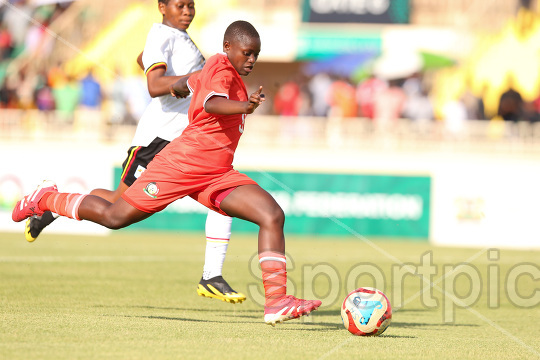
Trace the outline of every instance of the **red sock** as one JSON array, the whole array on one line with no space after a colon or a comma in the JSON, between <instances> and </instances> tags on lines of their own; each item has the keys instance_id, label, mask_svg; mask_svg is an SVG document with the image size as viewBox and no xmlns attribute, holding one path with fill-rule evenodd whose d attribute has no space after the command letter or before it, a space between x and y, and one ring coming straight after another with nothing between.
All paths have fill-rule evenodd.
<instances>
[{"instance_id":1,"label":"red sock","mask_svg":"<svg viewBox=\"0 0 540 360\"><path fill-rule=\"evenodd\" d=\"M43 211L49 211L46 204L47 200L49 197L49 196L53 194L55 192L48 192L44 194L38 203L38 207Z\"/></svg>"},{"instance_id":2,"label":"red sock","mask_svg":"<svg viewBox=\"0 0 540 360\"><path fill-rule=\"evenodd\" d=\"M78 210L80 205L82 201L87 195L83 195L76 193L64 193L50 192L43 195L42 199L39 201L38 205L41 210L54 212L59 215L67 217L78 220L81 220L78 215Z\"/></svg>"},{"instance_id":3,"label":"red sock","mask_svg":"<svg viewBox=\"0 0 540 360\"><path fill-rule=\"evenodd\" d=\"M287 280L286 263L285 255L274 251L265 251L259 254L259 261L261 266L263 279L263 283L265 290L265 306L270 306L282 297L286 295L286 284Z\"/></svg>"}]
</instances>

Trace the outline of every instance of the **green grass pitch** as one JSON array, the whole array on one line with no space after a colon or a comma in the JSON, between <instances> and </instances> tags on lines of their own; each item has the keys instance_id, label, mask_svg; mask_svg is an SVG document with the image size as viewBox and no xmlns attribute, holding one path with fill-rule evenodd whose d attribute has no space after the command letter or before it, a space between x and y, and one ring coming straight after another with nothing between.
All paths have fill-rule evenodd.
<instances>
[{"instance_id":1,"label":"green grass pitch","mask_svg":"<svg viewBox=\"0 0 540 360\"><path fill-rule=\"evenodd\" d=\"M22 234L0 233L0 359L359 359L540 359L540 300L539 251L438 248L422 242L404 242L388 240L366 241L362 239L289 237L287 241L289 260L289 294L314 296L323 299L323 306L307 318L288 321L273 328L263 323L263 308L260 302L261 280L256 258L256 235L233 235L224 269L224 276L235 289L248 295L248 301L236 305L197 296L195 289L202 272L205 244L204 233L181 234L119 230L108 236L79 236L44 234L33 243L27 243ZM356 337L346 331L341 323L340 306L345 294L359 286L370 286L382 285L394 308L392 323L381 337ZM437 273L430 275L419 264L430 257L432 262L429 268Z\"/></svg>"}]
</instances>

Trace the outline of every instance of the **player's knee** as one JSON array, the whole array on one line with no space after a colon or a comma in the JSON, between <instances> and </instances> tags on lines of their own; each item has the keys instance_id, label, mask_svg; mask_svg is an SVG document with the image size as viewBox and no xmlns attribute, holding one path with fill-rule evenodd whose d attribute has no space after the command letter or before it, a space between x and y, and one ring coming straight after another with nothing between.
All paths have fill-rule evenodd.
<instances>
[{"instance_id":1,"label":"player's knee","mask_svg":"<svg viewBox=\"0 0 540 360\"><path fill-rule=\"evenodd\" d=\"M122 228L124 227L121 222L115 220L109 219L106 220L106 221L102 223L102 225L109 229L113 230L117 230Z\"/></svg>"},{"instance_id":2,"label":"player's knee","mask_svg":"<svg viewBox=\"0 0 540 360\"><path fill-rule=\"evenodd\" d=\"M112 230L116 230L121 229L127 226L122 223L117 221L110 221L106 227Z\"/></svg>"},{"instance_id":3,"label":"player's knee","mask_svg":"<svg viewBox=\"0 0 540 360\"><path fill-rule=\"evenodd\" d=\"M264 221L268 226L283 228L285 220L285 215L283 211L280 206L276 204L276 206L272 207L272 208L265 212Z\"/></svg>"}]
</instances>

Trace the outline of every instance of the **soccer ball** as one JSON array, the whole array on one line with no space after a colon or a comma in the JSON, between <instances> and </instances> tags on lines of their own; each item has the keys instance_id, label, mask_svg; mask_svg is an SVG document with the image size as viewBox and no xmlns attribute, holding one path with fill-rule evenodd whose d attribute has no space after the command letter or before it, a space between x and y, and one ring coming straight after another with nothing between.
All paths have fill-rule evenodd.
<instances>
[{"instance_id":1,"label":"soccer ball","mask_svg":"<svg viewBox=\"0 0 540 360\"><path fill-rule=\"evenodd\" d=\"M391 323L392 312L390 303L383 292L374 288L362 287L353 291L347 295L342 304L341 313L343 323L346 329L354 335L363 336L376 336L382 334Z\"/></svg>"}]
</instances>

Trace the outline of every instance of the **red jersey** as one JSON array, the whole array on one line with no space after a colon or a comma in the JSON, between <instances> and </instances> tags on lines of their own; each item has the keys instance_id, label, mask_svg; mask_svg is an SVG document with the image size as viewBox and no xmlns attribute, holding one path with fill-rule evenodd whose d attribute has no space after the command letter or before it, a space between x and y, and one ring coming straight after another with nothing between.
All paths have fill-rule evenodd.
<instances>
[{"instance_id":1,"label":"red jersey","mask_svg":"<svg viewBox=\"0 0 540 360\"><path fill-rule=\"evenodd\" d=\"M245 85L225 54L218 54L208 59L201 72L189 78L188 85L194 94L188 112L189 124L181 135L175 139L154 157L140 177L123 193L122 198L137 209L150 213L161 211L172 202L185 196L190 196L212 210L225 214L220 208L216 197L221 191L242 185L257 184L247 176L233 169L232 163L237 145L243 130L246 114L224 115L209 114L204 109L205 102L213 96L221 96L238 101L249 101Z\"/></svg>"},{"instance_id":2,"label":"red jersey","mask_svg":"<svg viewBox=\"0 0 540 360\"><path fill-rule=\"evenodd\" d=\"M246 114L223 115L211 114L205 111L204 106L207 100L214 96L221 96L231 100L240 101L248 101L247 91L243 81L224 53L220 53L209 58L201 72L190 77L188 81L188 86L193 94L188 113L189 124L180 136L156 156L166 156L169 161L177 165L183 173L214 174L225 173L231 169L235 151L243 131Z\"/></svg>"}]
</instances>

